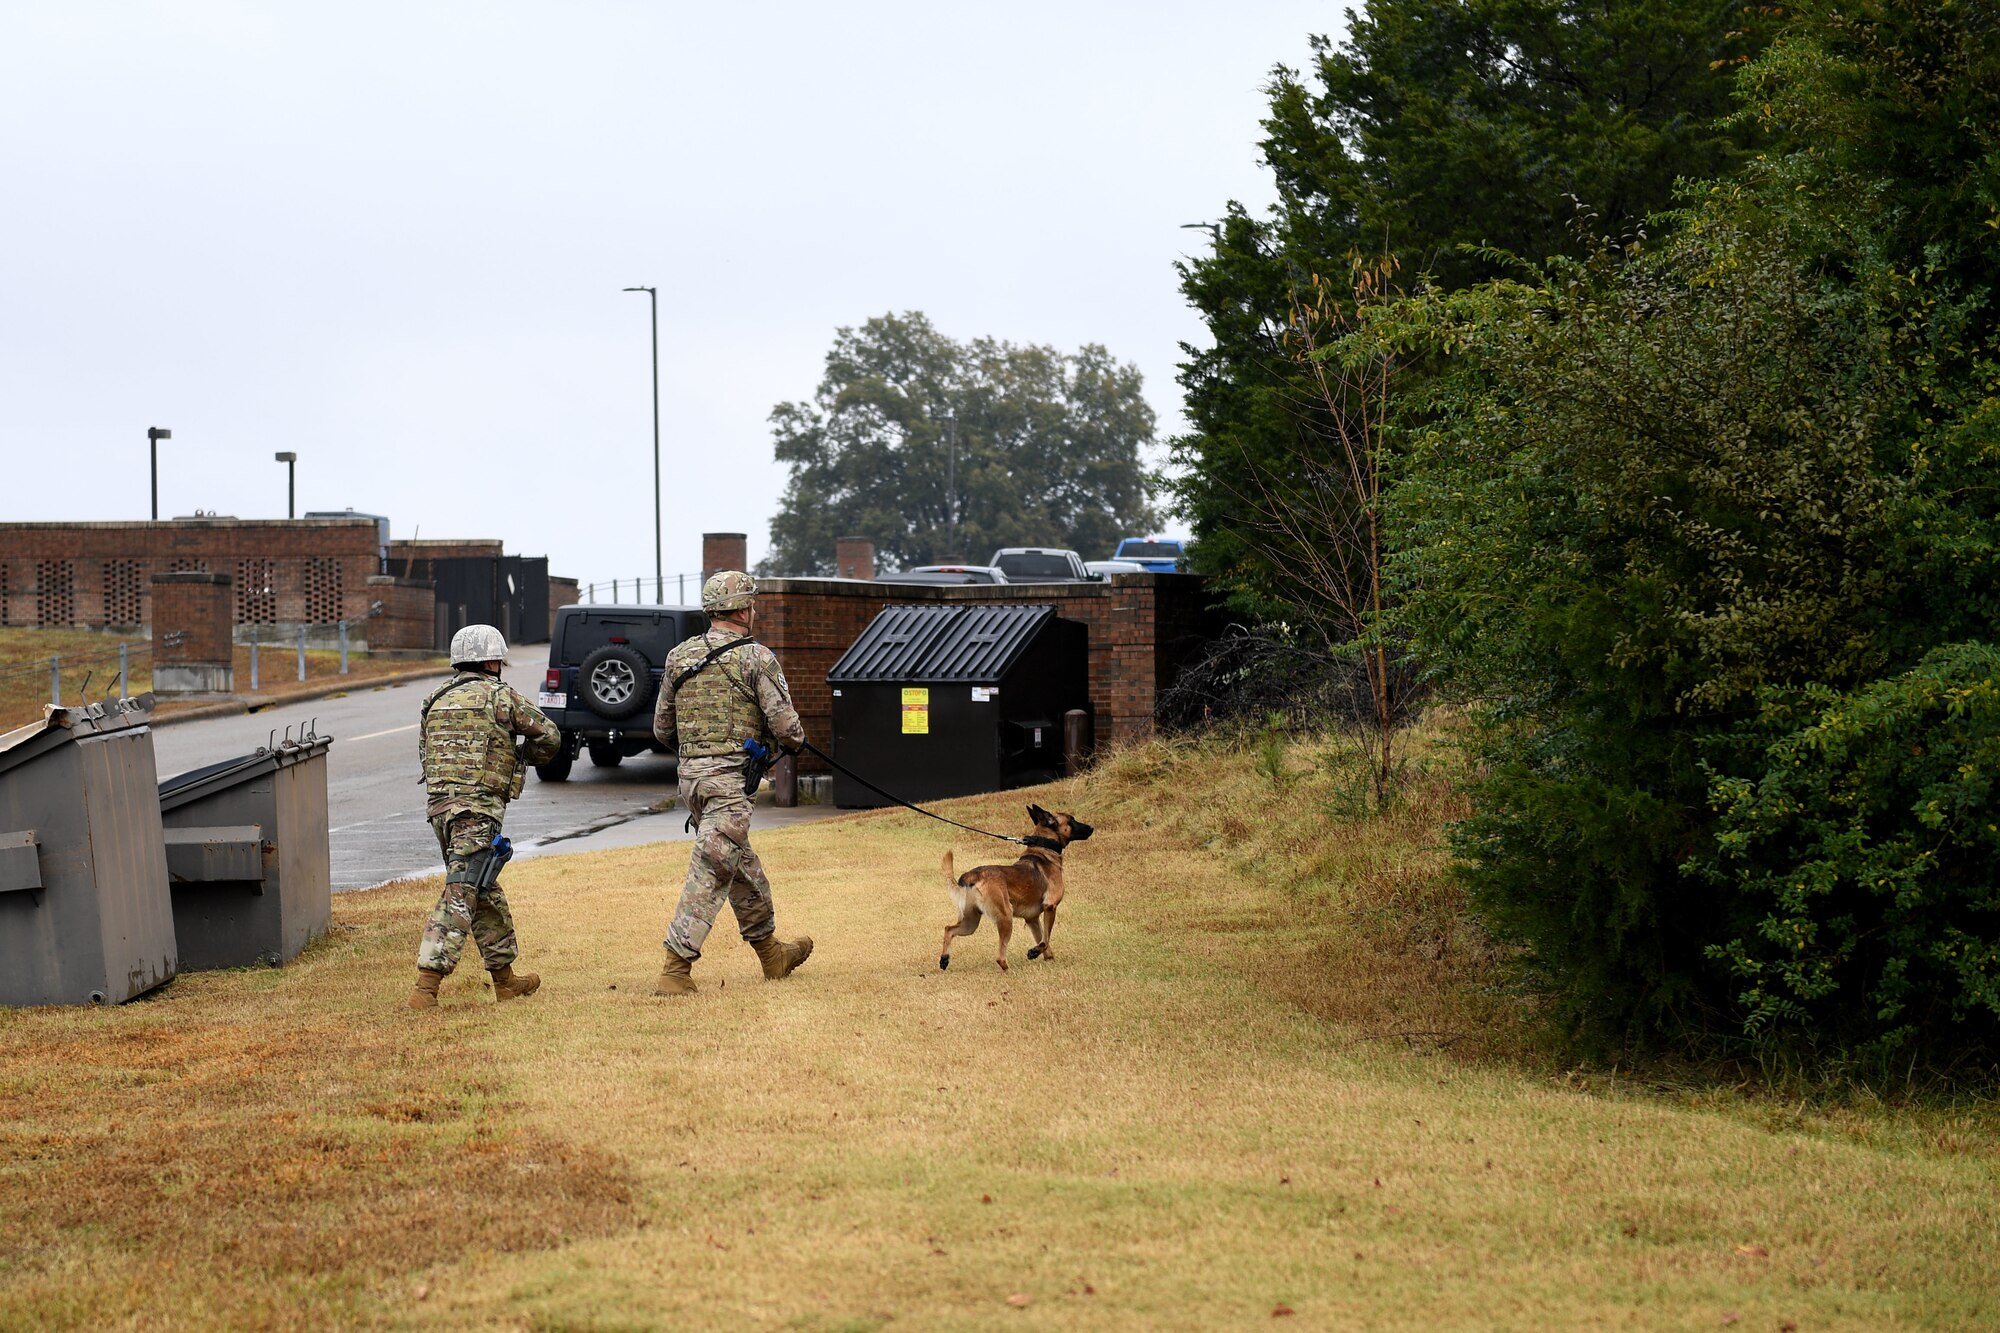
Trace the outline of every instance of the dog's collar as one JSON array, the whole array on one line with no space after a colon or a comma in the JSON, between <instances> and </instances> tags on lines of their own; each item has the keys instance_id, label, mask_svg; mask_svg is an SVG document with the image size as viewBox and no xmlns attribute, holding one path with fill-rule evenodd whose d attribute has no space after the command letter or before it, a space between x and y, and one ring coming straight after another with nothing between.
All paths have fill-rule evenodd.
<instances>
[{"instance_id":1,"label":"dog's collar","mask_svg":"<svg viewBox=\"0 0 2000 1333\"><path fill-rule=\"evenodd\" d=\"M1063 845L1054 839L1038 835L1027 835L1020 840L1025 846L1044 849L1059 855L1063 852Z\"/></svg>"}]
</instances>

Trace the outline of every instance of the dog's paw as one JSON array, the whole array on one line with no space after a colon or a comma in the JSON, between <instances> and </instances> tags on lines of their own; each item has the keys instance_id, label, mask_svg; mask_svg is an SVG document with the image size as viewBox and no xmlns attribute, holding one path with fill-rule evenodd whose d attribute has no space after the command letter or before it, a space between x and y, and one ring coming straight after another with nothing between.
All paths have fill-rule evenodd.
<instances>
[{"instance_id":1,"label":"dog's paw","mask_svg":"<svg viewBox=\"0 0 2000 1333\"><path fill-rule=\"evenodd\" d=\"M950 956L948 954L940 956L938 964L941 970L948 970L950 962Z\"/></svg>"},{"instance_id":2,"label":"dog's paw","mask_svg":"<svg viewBox=\"0 0 2000 1333\"><path fill-rule=\"evenodd\" d=\"M1043 952L1043 946L1037 945L1030 947L1027 951L1027 957L1032 960L1041 956Z\"/></svg>"},{"instance_id":3,"label":"dog's paw","mask_svg":"<svg viewBox=\"0 0 2000 1333\"><path fill-rule=\"evenodd\" d=\"M998 966L1003 972L1009 970L1009 965L1005 958L1000 958L996 961Z\"/></svg>"}]
</instances>

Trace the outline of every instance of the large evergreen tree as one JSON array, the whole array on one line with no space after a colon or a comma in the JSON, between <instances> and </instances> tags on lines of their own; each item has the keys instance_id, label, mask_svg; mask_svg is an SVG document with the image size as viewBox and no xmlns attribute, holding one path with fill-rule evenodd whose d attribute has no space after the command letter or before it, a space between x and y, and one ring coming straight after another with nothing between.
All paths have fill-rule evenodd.
<instances>
[{"instance_id":1,"label":"large evergreen tree","mask_svg":"<svg viewBox=\"0 0 2000 1333\"><path fill-rule=\"evenodd\" d=\"M1393 338L1428 342L1441 356L1389 501L1404 624L1419 658L1474 708L1481 760L1457 850L1488 922L1522 950L1577 1033L1623 1039L1743 1027L1823 1049L1944 1060L2000 1044L2000 689L1993 677L2000 597L2000 12L1955 0L1807 0L1744 74L1745 110L1778 147L1733 177L1695 188L1663 240L1555 264L1542 278L1411 300L1383 319Z\"/></svg>"},{"instance_id":2,"label":"large evergreen tree","mask_svg":"<svg viewBox=\"0 0 2000 1333\"><path fill-rule=\"evenodd\" d=\"M1733 0L1370 0L1339 45L1318 38L1310 71L1275 70L1261 151L1279 198L1263 218L1231 202L1206 254L1182 266L1183 289L1208 326L1212 347L1188 347L1181 377L1191 431L1174 442L1174 500L1191 521L1200 568L1223 575L1246 607L1284 613L1285 579L1244 519L1244 499L1262 479L1297 474L1290 461L1327 429L1312 386L1296 365L1284 334L1311 275L1342 276L1351 254L1396 256L1407 283L1426 278L1449 289L1499 275L1515 254L1532 262L1589 248L1588 234L1628 232L1670 203L1676 178L1713 176L1736 160L1753 131L1717 128L1728 105L1729 69L1754 43L1754 13Z\"/></svg>"}]
</instances>

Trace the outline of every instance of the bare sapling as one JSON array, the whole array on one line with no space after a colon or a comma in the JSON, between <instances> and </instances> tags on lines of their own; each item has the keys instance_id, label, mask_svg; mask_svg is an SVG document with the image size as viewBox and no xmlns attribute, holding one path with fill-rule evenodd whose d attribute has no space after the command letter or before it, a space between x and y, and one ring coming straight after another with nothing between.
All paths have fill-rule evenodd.
<instances>
[{"instance_id":1,"label":"bare sapling","mask_svg":"<svg viewBox=\"0 0 2000 1333\"><path fill-rule=\"evenodd\" d=\"M1396 775L1395 733L1407 706L1407 682L1385 639L1381 505L1392 394L1399 368L1394 350L1367 336L1366 313L1395 299L1393 257L1368 259L1352 258L1344 290L1313 274L1307 287L1294 293L1292 314L1282 344L1306 377L1309 399L1299 405L1299 448L1284 459L1282 476L1270 465L1244 455L1246 486L1239 491L1256 547L1310 631L1321 639L1337 660L1358 663L1354 706L1343 710L1342 724L1364 754L1377 807L1389 796Z\"/></svg>"}]
</instances>

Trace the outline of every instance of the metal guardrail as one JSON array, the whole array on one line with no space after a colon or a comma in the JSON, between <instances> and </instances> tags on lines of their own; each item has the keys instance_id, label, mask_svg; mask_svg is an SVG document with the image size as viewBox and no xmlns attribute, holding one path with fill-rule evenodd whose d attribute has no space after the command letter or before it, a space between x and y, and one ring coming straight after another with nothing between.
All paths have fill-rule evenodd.
<instances>
[{"instance_id":1,"label":"metal guardrail","mask_svg":"<svg viewBox=\"0 0 2000 1333\"><path fill-rule=\"evenodd\" d=\"M120 699L130 698L129 683L132 660L152 653L156 644L149 641L120 641L114 649L82 654L51 654L47 660L0 667L0 681L31 674L47 673L50 683L50 703L62 707L64 669L84 671L83 684L76 689L79 696L85 696L98 667L117 662L116 674L102 697L110 698L114 689ZM250 688L253 693L261 687L260 656L275 650L296 650L297 681L307 680L307 640L317 631L333 631L338 639L339 675L350 675L348 631L348 620L298 625L294 642L260 641L257 626L250 626L247 647L250 654ZM160 646L178 647L186 641L186 631L175 631L160 638Z\"/></svg>"},{"instance_id":2,"label":"metal guardrail","mask_svg":"<svg viewBox=\"0 0 2000 1333\"><path fill-rule=\"evenodd\" d=\"M630 602L642 604L670 605L691 605L688 599L690 587L699 600L702 575L699 571L658 576L640 576L629 579L614 578L606 581L596 581L580 586L579 593L583 603L594 604L601 599L614 605L619 602L621 590L630 586ZM676 588L676 598L671 604L664 600L664 591L669 585ZM653 595L650 599L645 595L649 589Z\"/></svg>"}]
</instances>

